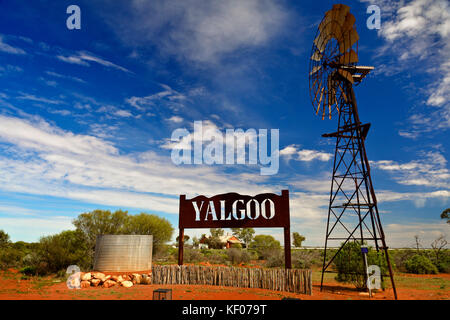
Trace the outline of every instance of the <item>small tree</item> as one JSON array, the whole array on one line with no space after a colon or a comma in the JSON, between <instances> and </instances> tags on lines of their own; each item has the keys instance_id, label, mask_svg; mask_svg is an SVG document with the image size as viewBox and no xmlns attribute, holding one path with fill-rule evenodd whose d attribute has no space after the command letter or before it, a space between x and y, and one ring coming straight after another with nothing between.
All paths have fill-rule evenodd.
<instances>
[{"instance_id":1,"label":"small tree","mask_svg":"<svg viewBox=\"0 0 450 320\"><path fill-rule=\"evenodd\" d=\"M299 232L294 232L293 235L293 243L294 247L300 248L302 246L302 242L306 240L306 238L298 233Z\"/></svg>"},{"instance_id":2,"label":"small tree","mask_svg":"<svg viewBox=\"0 0 450 320\"><path fill-rule=\"evenodd\" d=\"M448 243L444 235L441 235L431 243L431 246L433 250L434 256L434 263L439 269L439 267L441 263L441 256L442 250L446 247Z\"/></svg>"},{"instance_id":3,"label":"small tree","mask_svg":"<svg viewBox=\"0 0 450 320\"><path fill-rule=\"evenodd\" d=\"M187 241L188 242L190 238L188 235L184 235L183 238L183 242L185 245ZM179 236L177 236L176 239L177 244L178 244L179 238Z\"/></svg>"},{"instance_id":4,"label":"small tree","mask_svg":"<svg viewBox=\"0 0 450 320\"><path fill-rule=\"evenodd\" d=\"M415 241L415 245L417 252L418 253L419 253L419 249L423 246L420 244L420 240L419 235L415 235L414 237Z\"/></svg>"},{"instance_id":5,"label":"small tree","mask_svg":"<svg viewBox=\"0 0 450 320\"><path fill-rule=\"evenodd\" d=\"M118 210L113 213L108 210L93 210L95 211L80 214L73 222L74 226L86 236L90 249L94 250L97 235L106 234L120 234L124 233L124 229L128 218L127 215L127 211Z\"/></svg>"},{"instance_id":6,"label":"small tree","mask_svg":"<svg viewBox=\"0 0 450 320\"><path fill-rule=\"evenodd\" d=\"M358 289L364 289L367 287L366 280L366 275L367 273L364 267L363 255L361 251L361 243L357 240L352 242L347 242L342 248L335 258L333 262L337 272L336 281L341 282L351 283ZM375 265L379 266L382 274L384 274L387 270L385 259L383 259L383 255L369 247L368 250L367 257L368 265Z\"/></svg>"},{"instance_id":7,"label":"small tree","mask_svg":"<svg viewBox=\"0 0 450 320\"><path fill-rule=\"evenodd\" d=\"M92 262L88 254L89 247L84 234L78 230L73 231L64 231L58 234L40 238L40 245L38 251L38 265L35 266L38 273L50 273L65 270L70 265L77 265L83 269L90 269L92 266Z\"/></svg>"},{"instance_id":8,"label":"small tree","mask_svg":"<svg viewBox=\"0 0 450 320\"><path fill-rule=\"evenodd\" d=\"M450 208L445 209L440 215L441 219L446 219L448 224L450 224Z\"/></svg>"},{"instance_id":9,"label":"small tree","mask_svg":"<svg viewBox=\"0 0 450 320\"><path fill-rule=\"evenodd\" d=\"M408 259L405 263L405 267L407 271L407 272L417 274L437 274L438 270L436 266L425 256L423 255L417 254Z\"/></svg>"},{"instance_id":10,"label":"small tree","mask_svg":"<svg viewBox=\"0 0 450 320\"><path fill-rule=\"evenodd\" d=\"M220 238L221 237L224 235L224 230L220 228L211 228L210 230L210 234L211 234L207 241L207 243L209 248L217 249L221 249L223 246L223 244Z\"/></svg>"},{"instance_id":11,"label":"small tree","mask_svg":"<svg viewBox=\"0 0 450 320\"><path fill-rule=\"evenodd\" d=\"M10 238L8 234L2 230L0 230L0 248L5 248L9 246L10 242Z\"/></svg>"},{"instance_id":12,"label":"small tree","mask_svg":"<svg viewBox=\"0 0 450 320\"><path fill-rule=\"evenodd\" d=\"M233 235L235 236L241 241L245 244L245 248L248 248L249 243L251 242L254 236L255 232L256 231L252 228L232 228Z\"/></svg>"},{"instance_id":13,"label":"small tree","mask_svg":"<svg viewBox=\"0 0 450 320\"><path fill-rule=\"evenodd\" d=\"M118 210L114 212L107 210L93 210L95 211L80 214L73 222L76 228L84 234L88 242L91 252L92 257L95 246L96 236L106 234L120 234L143 235L153 235L153 247L155 252L163 248L165 243L171 239L174 229L168 220L153 214L142 213L135 215L128 215L127 211Z\"/></svg>"},{"instance_id":14,"label":"small tree","mask_svg":"<svg viewBox=\"0 0 450 320\"><path fill-rule=\"evenodd\" d=\"M198 248L200 243L200 239L198 239L195 235L192 239L193 248Z\"/></svg>"},{"instance_id":15,"label":"small tree","mask_svg":"<svg viewBox=\"0 0 450 320\"><path fill-rule=\"evenodd\" d=\"M251 243L250 242L249 248L257 252L259 258L265 260L269 258L271 256L277 251L279 251L281 247L280 242L276 240L273 236L267 235L257 235L257 237L256 235Z\"/></svg>"}]
</instances>

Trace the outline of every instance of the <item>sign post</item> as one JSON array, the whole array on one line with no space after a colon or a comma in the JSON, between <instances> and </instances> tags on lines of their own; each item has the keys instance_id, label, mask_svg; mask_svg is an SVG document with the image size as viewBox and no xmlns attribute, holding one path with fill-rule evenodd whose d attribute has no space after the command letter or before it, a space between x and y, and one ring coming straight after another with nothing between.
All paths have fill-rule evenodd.
<instances>
[{"instance_id":1,"label":"sign post","mask_svg":"<svg viewBox=\"0 0 450 320\"><path fill-rule=\"evenodd\" d=\"M180 195L179 219L178 260L180 266L183 262L184 228L266 228L279 227L284 228L285 269L291 269L290 217L289 208L289 190L283 190L281 196L276 194L270 193L261 194L254 196L242 195L235 193L230 193L218 195L209 198L203 195L187 200L185 195Z\"/></svg>"}]
</instances>

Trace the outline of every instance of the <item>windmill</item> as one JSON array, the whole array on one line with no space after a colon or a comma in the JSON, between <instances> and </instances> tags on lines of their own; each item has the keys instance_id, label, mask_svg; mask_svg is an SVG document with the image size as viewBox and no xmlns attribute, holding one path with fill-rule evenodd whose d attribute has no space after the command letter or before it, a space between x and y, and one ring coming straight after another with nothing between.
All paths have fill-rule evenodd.
<instances>
[{"instance_id":1,"label":"windmill","mask_svg":"<svg viewBox=\"0 0 450 320\"><path fill-rule=\"evenodd\" d=\"M375 194L370 173L370 167L365 148L365 142L371 123L364 124L360 121L353 87L358 85L374 67L356 65L358 61L358 44L359 36L355 28L355 17L351 14L348 6L336 3L325 15L319 26L313 45L311 54L309 79L311 99L315 113L323 119L337 116L338 120L337 132L321 135L328 138L336 138L335 153L329 202L324 256L321 283L322 291L324 275L339 252L350 241L357 241L363 244L367 242L374 244L377 252L383 251L396 300L397 296L392 269L389 259L385 237L381 223ZM328 258L326 249L337 240L341 245L337 251ZM361 256L367 271L367 258L363 249ZM365 279L369 276L366 272Z\"/></svg>"}]
</instances>

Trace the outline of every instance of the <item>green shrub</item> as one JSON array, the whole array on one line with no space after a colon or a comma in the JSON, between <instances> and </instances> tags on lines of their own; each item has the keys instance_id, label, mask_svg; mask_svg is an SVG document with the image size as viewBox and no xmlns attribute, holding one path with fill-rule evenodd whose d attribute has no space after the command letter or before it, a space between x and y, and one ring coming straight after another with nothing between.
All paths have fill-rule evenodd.
<instances>
[{"instance_id":1,"label":"green shrub","mask_svg":"<svg viewBox=\"0 0 450 320\"><path fill-rule=\"evenodd\" d=\"M34 266L39 274L51 273L55 273L62 270L66 270L67 267L71 265L78 265L83 270L91 270L93 262L89 244L83 233L77 230L75 231L64 231L58 234L41 238L40 243L40 247L38 251L36 264Z\"/></svg>"},{"instance_id":2,"label":"green shrub","mask_svg":"<svg viewBox=\"0 0 450 320\"><path fill-rule=\"evenodd\" d=\"M323 257L323 250L318 250L296 249L298 250L293 250L292 255L292 259L294 268L307 269L313 267L322 267Z\"/></svg>"},{"instance_id":3,"label":"green shrub","mask_svg":"<svg viewBox=\"0 0 450 320\"><path fill-rule=\"evenodd\" d=\"M273 237L269 235L257 235L250 244L249 248L257 253L260 260L267 260L271 257L275 255L277 251L281 248L280 243Z\"/></svg>"},{"instance_id":4,"label":"green shrub","mask_svg":"<svg viewBox=\"0 0 450 320\"><path fill-rule=\"evenodd\" d=\"M269 268L282 267L284 266L284 255L282 251L280 250L273 250L269 256L267 258L267 262L266 260L265 266Z\"/></svg>"},{"instance_id":5,"label":"green shrub","mask_svg":"<svg viewBox=\"0 0 450 320\"><path fill-rule=\"evenodd\" d=\"M417 254L408 259L405 263L405 267L407 271L407 272L417 274L437 274L438 270L436 266L432 263L430 259L423 255Z\"/></svg>"},{"instance_id":6,"label":"green shrub","mask_svg":"<svg viewBox=\"0 0 450 320\"><path fill-rule=\"evenodd\" d=\"M248 251L237 248L231 248L227 250L227 255L228 259L233 265L236 264L245 263L249 262L251 257L249 252L246 252Z\"/></svg>"},{"instance_id":7,"label":"green shrub","mask_svg":"<svg viewBox=\"0 0 450 320\"><path fill-rule=\"evenodd\" d=\"M24 267L20 269L20 273L22 273L24 275L28 276L35 275L37 270L35 266L28 266Z\"/></svg>"},{"instance_id":8,"label":"green shrub","mask_svg":"<svg viewBox=\"0 0 450 320\"><path fill-rule=\"evenodd\" d=\"M363 255L361 252L361 244L357 241L346 243L334 260L333 264L337 272L336 280L339 282L351 283L358 289L364 289L367 287L366 280L366 271L364 267ZM370 247L368 247L368 252L367 257L368 265L375 265L380 266L381 274L385 274L387 270L386 262L383 254L377 252ZM383 282L381 286L385 286Z\"/></svg>"},{"instance_id":9,"label":"green shrub","mask_svg":"<svg viewBox=\"0 0 450 320\"><path fill-rule=\"evenodd\" d=\"M4 270L10 268L15 268L20 267L23 254L23 253L16 249L9 247L1 249L0 250L0 270Z\"/></svg>"},{"instance_id":10,"label":"green shrub","mask_svg":"<svg viewBox=\"0 0 450 320\"><path fill-rule=\"evenodd\" d=\"M227 262L228 260L228 256L225 250L219 249L211 249L209 254L207 255L206 256L207 261L213 264L223 264Z\"/></svg>"},{"instance_id":11,"label":"green shrub","mask_svg":"<svg viewBox=\"0 0 450 320\"><path fill-rule=\"evenodd\" d=\"M205 257L204 256L199 250L190 248L191 247L185 247L183 251L184 259L185 262L191 263L204 261Z\"/></svg>"}]
</instances>

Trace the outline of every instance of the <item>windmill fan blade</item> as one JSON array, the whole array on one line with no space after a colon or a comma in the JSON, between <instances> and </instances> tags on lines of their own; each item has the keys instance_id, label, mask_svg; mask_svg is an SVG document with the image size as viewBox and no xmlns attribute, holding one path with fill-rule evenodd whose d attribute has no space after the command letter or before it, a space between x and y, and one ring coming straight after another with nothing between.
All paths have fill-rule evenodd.
<instances>
[{"instance_id":1,"label":"windmill fan blade","mask_svg":"<svg viewBox=\"0 0 450 320\"><path fill-rule=\"evenodd\" d=\"M325 16L319 26L319 30L323 30L324 27L332 21L333 11L334 10L330 10L325 13Z\"/></svg>"},{"instance_id":2,"label":"windmill fan blade","mask_svg":"<svg viewBox=\"0 0 450 320\"><path fill-rule=\"evenodd\" d=\"M317 50L316 50L311 58L311 60L318 61L320 61L322 59L323 55Z\"/></svg>"},{"instance_id":3,"label":"windmill fan blade","mask_svg":"<svg viewBox=\"0 0 450 320\"><path fill-rule=\"evenodd\" d=\"M337 101L336 94L336 90L332 85L331 90L331 101L330 103L331 105L336 103Z\"/></svg>"},{"instance_id":4,"label":"windmill fan blade","mask_svg":"<svg viewBox=\"0 0 450 320\"><path fill-rule=\"evenodd\" d=\"M350 72L340 69L338 69L338 73L347 80L351 83L353 84L354 82L353 78Z\"/></svg>"},{"instance_id":5,"label":"windmill fan blade","mask_svg":"<svg viewBox=\"0 0 450 320\"><path fill-rule=\"evenodd\" d=\"M359 40L359 36L357 32L353 27L350 31L344 34L343 35L343 41L344 45L343 48L340 48L341 53L347 52L348 50L352 48L353 44L354 44Z\"/></svg>"},{"instance_id":6,"label":"windmill fan blade","mask_svg":"<svg viewBox=\"0 0 450 320\"><path fill-rule=\"evenodd\" d=\"M333 12L333 20L337 21L340 25L341 26L344 24L346 17L350 10L350 7L342 4L337 4L335 5L334 5L332 10Z\"/></svg>"},{"instance_id":7,"label":"windmill fan blade","mask_svg":"<svg viewBox=\"0 0 450 320\"><path fill-rule=\"evenodd\" d=\"M333 20L325 24L321 23L321 24L319 27L320 33L322 34L329 35L333 35L337 37L339 37L342 33L342 28L340 24L336 21Z\"/></svg>"},{"instance_id":8,"label":"windmill fan blade","mask_svg":"<svg viewBox=\"0 0 450 320\"><path fill-rule=\"evenodd\" d=\"M358 62L358 56L356 52L353 49L348 52L345 52L343 56L342 54L339 58L339 64L344 65L346 65L356 63Z\"/></svg>"},{"instance_id":9,"label":"windmill fan blade","mask_svg":"<svg viewBox=\"0 0 450 320\"><path fill-rule=\"evenodd\" d=\"M326 108L326 97L325 97L323 105L322 118L323 121L325 118L325 114L326 110L325 112Z\"/></svg>"},{"instance_id":10,"label":"windmill fan blade","mask_svg":"<svg viewBox=\"0 0 450 320\"><path fill-rule=\"evenodd\" d=\"M328 42L332 37L331 35L323 34L325 33L320 33L316 38L314 41L314 43L321 54L324 50Z\"/></svg>"},{"instance_id":11,"label":"windmill fan blade","mask_svg":"<svg viewBox=\"0 0 450 320\"><path fill-rule=\"evenodd\" d=\"M344 47L344 43L342 40L342 29L339 23L335 21L331 21L331 22L324 26L322 31L321 32L322 35L326 35L326 39L330 40L328 39L334 38L338 41L339 45L339 47Z\"/></svg>"},{"instance_id":12,"label":"windmill fan blade","mask_svg":"<svg viewBox=\"0 0 450 320\"><path fill-rule=\"evenodd\" d=\"M332 102L333 97L332 92L332 88L330 88L328 94L328 100L327 100L329 116L329 119L331 119L331 114L332 112L331 107L333 103Z\"/></svg>"},{"instance_id":13,"label":"windmill fan blade","mask_svg":"<svg viewBox=\"0 0 450 320\"><path fill-rule=\"evenodd\" d=\"M310 73L310 75L312 75L318 72L322 67L322 65L318 65L317 67L316 65Z\"/></svg>"},{"instance_id":14,"label":"windmill fan blade","mask_svg":"<svg viewBox=\"0 0 450 320\"><path fill-rule=\"evenodd\" d=\"M343 24L342 28L343 32L346 32L353 28L354 24L355 24L356 20L353 14L349 13L348 13L345 18L344 24Z\"/></svg>"},{"instance_id":15,"label":"windmill fan blade","mask_svg":"<svg viewBox=\"0 0 450 320\"><path fill-rule=\"evenodd\" d=\"M321 94L319 100L317 109L316 114L318 114L319 110L320 109L323 96L324 92L324 87L322 87L321 90Z\"/></svg>"},{"instance_id":16,"label":"windmill fan blade","mask_svg":"<svg viewBox=\"0 0 450 320\"><path fill-rule=\"evenodd\" d=\"M323 90L322 83L321 81L320 84L319 84L317 89L315 93L313 101L316 101L319 91L321 91L322 88Z\"/></svg>"}]
</instances>

